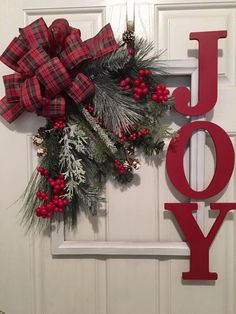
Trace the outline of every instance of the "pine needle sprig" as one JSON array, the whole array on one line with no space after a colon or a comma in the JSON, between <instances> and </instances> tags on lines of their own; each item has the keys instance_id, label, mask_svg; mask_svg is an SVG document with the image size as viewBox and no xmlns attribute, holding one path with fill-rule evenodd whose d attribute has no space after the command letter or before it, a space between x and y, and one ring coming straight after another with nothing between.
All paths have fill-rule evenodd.
<instances>
[{"instance_id":1,"label":"pine needle sprig","mask_svg":"<svg viewBox=\"0 0 236 314\"><path fill-rule=\"evenodd\" d=\"M86 120L94 131L96 132L99 137L108 149L109 150L111 154L115 154L117 151L117 149L115 145L106 133L94 120L87 110L83 108L82 110L82 114L83 114Z\"/></svg>"},{"instance_id":2,"label":"pine needle sprig","mask_svg":"<svg viewBox=\"0 0 236 314\"><path fill-rule=\"evenodd\" d=\"M121 92L116 84L112 81L108 81L104 78L99 80L97 79L95 83L96 91L93 101L97 118L102 120L106 128L116 133L125 132L129 132L133 125L139 122L142 118L141 113L142 109L138 103L126 94Z\"/></svg>"},{"instance_id":3,"label":"pine needle sprig","mask_svg":"<svg viewBox=\"0 0 236 314\"><path fill-rule=\"evenodd\" d=\"M122 46L124 47L120 47L115 51L113 52L84 65L80 70L85 74L93 81L97 76L101 76L108 75L108 74L118 72L123 69L128 62L130 58L127 51L126 47Z\"/></svg>"}]
</instances>

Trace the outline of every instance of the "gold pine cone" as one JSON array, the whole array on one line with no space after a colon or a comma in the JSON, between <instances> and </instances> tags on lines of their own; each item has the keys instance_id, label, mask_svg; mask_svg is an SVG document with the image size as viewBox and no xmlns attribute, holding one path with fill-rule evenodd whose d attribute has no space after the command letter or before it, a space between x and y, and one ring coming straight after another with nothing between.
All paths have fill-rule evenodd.
<instances>
[{"instance_id":1,"label":"gold pine cone","mask_svg":"<svg viewBox=\"0 0 236 314\"><path fill-rule=\"evenodd\" d=\"M43 157L47 156L48 151L47 148L43 147L42 147L38 149L37 152L37 156L39 157Z\"/></svg>"}]
</instances>

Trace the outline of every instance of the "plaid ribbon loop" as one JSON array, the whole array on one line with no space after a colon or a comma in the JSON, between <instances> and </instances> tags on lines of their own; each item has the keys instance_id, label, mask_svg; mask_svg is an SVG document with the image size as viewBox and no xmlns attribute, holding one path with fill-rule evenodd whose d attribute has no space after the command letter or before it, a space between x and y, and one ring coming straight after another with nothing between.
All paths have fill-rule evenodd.
<instances>
[{"instance_id":1,"label":"plaid ribbon loop","mask_svg":"<svg viewBox=\"0 0 236 314\"><path fill-rule=\"evenodd\" d=\"M40 66L44 64L50 60L50 56L49 55L41 46L30 49L18 62L18 64L21 70L25 75L29 76L33 76L36 71Z\"/></svg>"},{"instance_id":2,"label":"plaid ribbon loop","mask_svg":"<svg viewBox=\"0 0 236 314\"><path fill-rule=\"evenodd\" d=\"M80 32L73 30L71 34L66 38L64 50L60 53L60 59L67 69L70 70L77 66L84 61L92 58L92 56L90 53L88 46L81 40L80 36Z\"/></svg>"},{"instance_id":3,"label":"plaid ribbon loop","mask_svg":"<svg viewBox=\"0 0 236 314\"><path fill-rule=\"evenodd\" d=\"M8 75L3 77L6 91L6 96L0 100L0 114L6 121L10 123L16 119L24 110L34 112L45 117L59 117L65 115L65 111L66 101L64 95L66 94L76 103L83 102L95 93L95 87L85 74L78 72L75 78L72 79L72 72L84 61L91 62L95 59L99 58L117 49L118 46L114 38L113 32L109 24L104 27L96 36L84 42L81 40L80 31L74 28L70 27L66 21L63 26L68 25L67 29L63 31L66 36L64 40L60 36L60 28L57 37L53 37L52 28L48 28L42 17L24 28L20 29L20 35L12 40L12 41L0 57L0 61L18 73ZM55 56L55 43L59 44L57 51ZM57 27L57 19L53 23L53 27ZM60 19L61 26L63 21Z\"/></svg>"}]
</instances>

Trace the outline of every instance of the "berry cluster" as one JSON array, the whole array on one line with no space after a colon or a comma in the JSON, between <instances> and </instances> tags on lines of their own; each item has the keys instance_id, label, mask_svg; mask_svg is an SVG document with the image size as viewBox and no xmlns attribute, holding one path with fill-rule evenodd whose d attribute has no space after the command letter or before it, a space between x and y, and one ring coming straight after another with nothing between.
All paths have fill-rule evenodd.
<instances>
[{"instance_id":1,"label":"berry cluster","mask_svg":"<svg viewBox=\"0 0 236 314\"><path fill-rule=\"evenodd\" d=\"M48 176L49 174L48 170L43 167L37 167L37 171L39 172L41 176Z\"/></svg>"},{"instance_id":2,"label":"berry cluster","mask_svg":"<svg viewBox=\"0 0 236 314\"><path fill-rule=\"evenodd\" d=\"M121 143L124 143L127 139L125 135L123 134L118 134L118 137Z\"/></svg>"},{"instance_id":3,"label":"berry cluster","mask_svg":"<svg viewBox=\"0 0 236 314\"><path fill-rule=\"evenodd\" d=\"M149 94L149 90L144 80L144 78L150 75L152 73L148 70L146 70L140 69L138 72L138 78L134 80L133 98L136 100L139 100L144 96Z\"/></svg>"},{"instance_id":4,"label":"berry cluster","mask_svg":"<svg viewBox=\"0 0 236 314\"><path fill-rule=\"evenodd\" d=\"M94 112L94 106L90 104L89 104L86 106L86 110L91 114L95 113Z\"/></svg>"},{"instance_id":5,"label":"berry cluster","mask_svg":"<svg viewBox=\"0 0 236 314\"><path fill-rule=\"evenodd\" d=\"M150 130L146 128L141 129L140 131L131 133L129 137L129 140L135 140L141 137L141 136L150 134Z\"/></svg>"},{"instance_id":6,"label":"berry cluster","mask_svg":"<svg viewBox=\"0 0 236 314\"><path fill-rule=\"evenodd\" d=\"M48 201L49 199L49 197L46 192L44 192L38 191L36 194L36 195L39 199L39 200L43 201L42 200Z\"/></svg>"},{"instance_id":7,"label":"berry cluster","mask_svg":"<svg viewBox=\"0 0 236 314\"><path fill-rule=\"evenodd\" d=\"M64 198L63 196L64 194L65 182L63 174L59 174L56 178L48 177L48 182L52 189L52 194L51 200L46 192L37 191L36 195L41 201L45 201L45 203L41 206L37 208L36 209L36 214L38 217L47 218L51 217L54 212L57 212L62 213L64 209L64 207L68 205L68 199ZM38 167L37 169L40 174L44 176L48 176L49 175L47 170L46 169L42 167Z\"/></svg>"},{"instance_id":8,"label":"berry cluster","mask_svg":"<svg viewBox=\"0 0 236 314\"><path fill-rule=\"evenodd\" d=\"M122 174L126 173L126 169L123 165L119 160L114 160L114 164L115 168L119 171L120 174Z\"/></svg>"},{"instance_id":9,"label":"berry cluster","mask_svg":"<svg viewBox=\"0 0 236 314\"><path fill-rule=\"evenodd\" d=\"M65 120L64 118L59 118L55 120L54 121L54 130L59 131L65 128L66 127Z\"/></svg>"},{"instance_id":10,"label":"berry cluster","mask_svg":"<svg viewBox=\"0 0 236 314\"><path fill-rule=\"evenodd\" d=\"M147 85L145 81L145 77L149 76L151 73L151 71L149 70L140 69L138 72L138 78L134 79L130 78L132 77L127 77L124 79L120 81L120 86L125 90L131 90L133 87L133 98L138 101L139 100L141 100L142 96L148 95L149 94L149 90Z\"/></svg>"},{"instance_id":11,"label":"berry cluster","mask_svg":"<svg viewBox=\"0 0 236 314\"><path fill-rule=\"evenodd\" d=\"M166 85L162 84L164 85L160 85L156 86L156 89L154 93L152 94L151 99L156 102L159 103L163 102L164 101L168 101L169 97L168 96L170 92L169 89L166 88Z\"/></svg>"},{"instance_id":12,"label":"berry cluster","mask_svg":"<svg viewBox=\"0 0 236 314\"><path fill-rule=\"evenodd\" d=\"M146 128L143 128L138 131L132 133L127 136L123 134L119 134L118 137L121 143L124 143L127 139L133 141L134 141L144 135L148 135L150 134L150 130Z\"/></svg>"},{"instance_id":13,"label":"berry cluster","mask_svg":"<svg viewBox=\"0 0 236 314\"><path fill-rule=\"evenodd\" d=\"M125 90L129 90L131 89L131 85L132 81L131 77L126 77L126 78L120 81L120 87L121 87Z\"/></svg>"},{"instance_id":14,"label":"berry cluster","mask_svg":"<svg viewBox=\"0 0 236 314\"><path fill-rule=\"evenodd\" d=\"M65 175L61 174L59 176L54 179L51 177L48 178L48 182L51 187L52 187L54 195L55 194L62 194L64 190L65 186L64 176Z\"/></svg>"}]
</instances>

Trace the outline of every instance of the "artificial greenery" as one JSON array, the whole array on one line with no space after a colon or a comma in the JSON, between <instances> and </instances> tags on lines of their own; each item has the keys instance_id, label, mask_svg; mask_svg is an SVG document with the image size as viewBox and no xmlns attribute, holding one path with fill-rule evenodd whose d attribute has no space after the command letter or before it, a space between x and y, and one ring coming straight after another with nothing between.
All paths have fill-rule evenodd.
<instances>
[{"instance_id":1,"label":"artificial greenery","mask_svg":"<svg viewBox=\"0 0 236 314\"><path fill-rule=\"evenodd\" d=\"M79 70L90 78L95 87L95 93L89 102L76 104L67 99L66 114L63 127L55 130L55 122L52 118L48 120L44 130L42 146L47 149L47 154L40 159L40 166L48 170L48 175L41 175L35 170L24 195L24 213L23 220L29 228L34 226L41 231L51 220L35 216L35 209L42 204L36 195L36 191L45 191L49 198L53 197L52 187L48 183L49 177L54 178L63 173L65 184L63 191L59 194L62 199L68 199L68 203L64 208L64 217L68 226L75 226L77 221L77 213L83 209L96 216L100 202L105 201L102 195L104 185L109 176L113 176L122 185L132 181L135 168L138 169L139 163L135 156L135 148L139 148L148 156L159 154L163 149L165 139L174 135L166 126L161 124L161 117L172 108L172 100L170 96L166 101L155 102L151 96L157 86L163 83L163 70L158 64L159 54L154 51L153 45L144 40L135 40L133 52L129 53L125 45L121 44L119 49L92 62L87 62ZM134 89L134 81L139 78L140 68L148 71L144 81L149 91L138 100L133 97ZM130 88L124 89L120 83L126 77L131 79ZM51 218L57 220L60 214L55 212Z\"/></svg>"}]
</instances>

